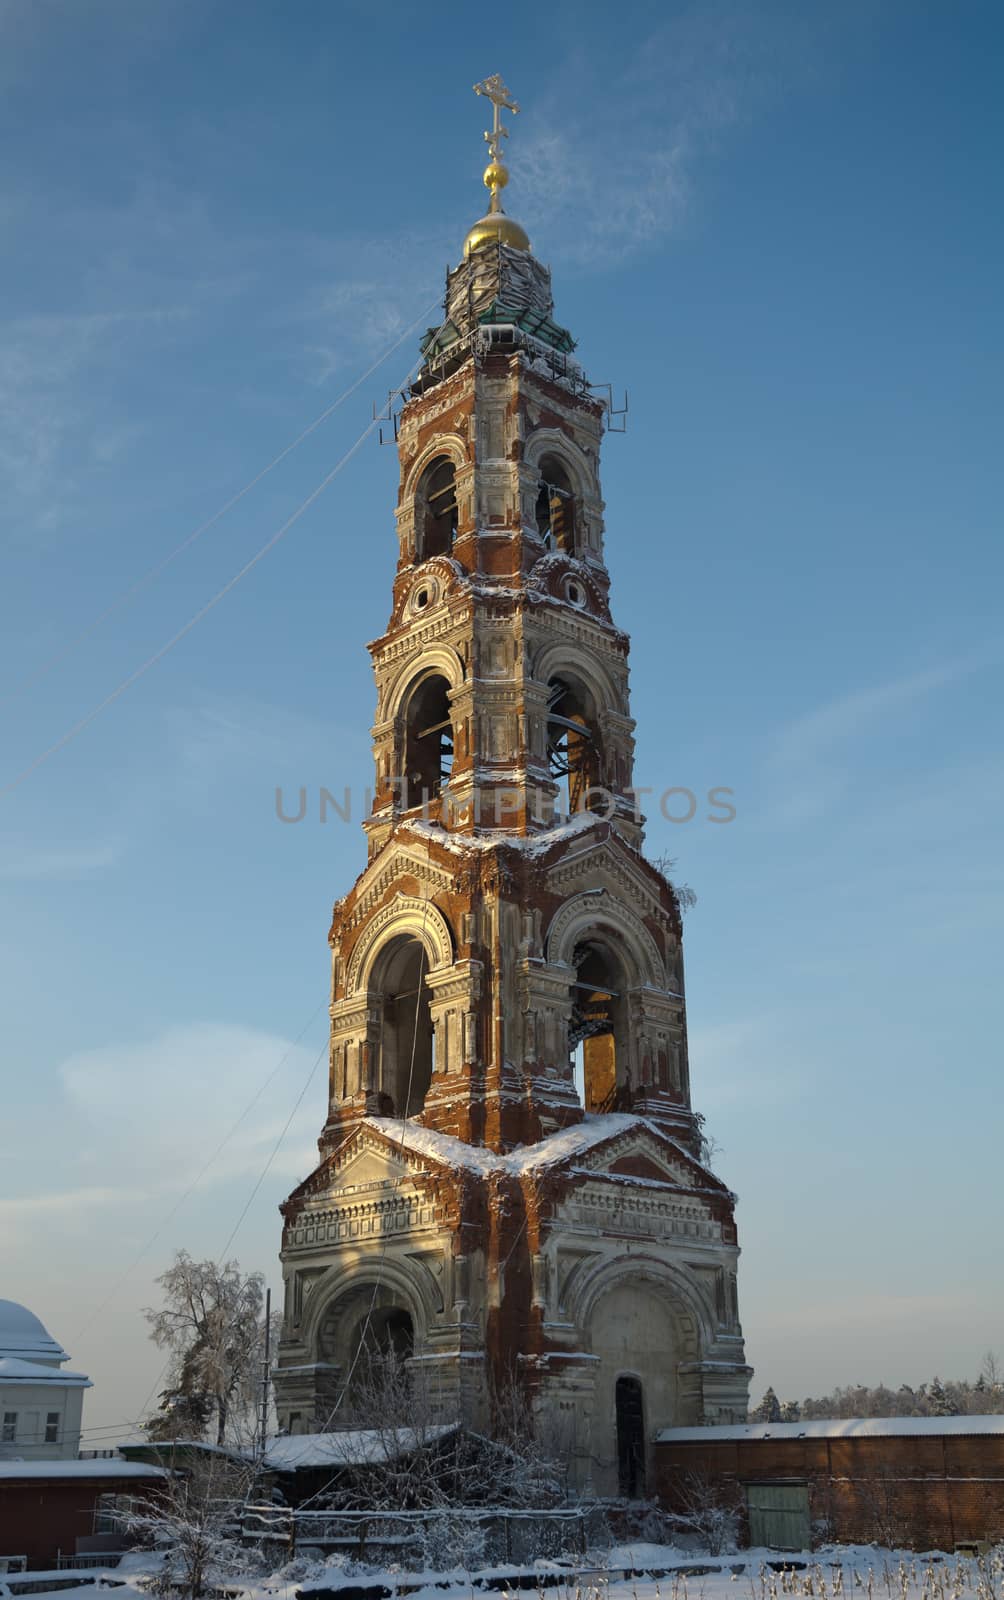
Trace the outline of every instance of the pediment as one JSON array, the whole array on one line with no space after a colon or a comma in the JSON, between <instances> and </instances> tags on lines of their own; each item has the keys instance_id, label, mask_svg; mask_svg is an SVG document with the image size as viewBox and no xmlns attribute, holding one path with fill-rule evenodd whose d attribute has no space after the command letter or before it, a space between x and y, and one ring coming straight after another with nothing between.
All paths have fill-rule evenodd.
<instances>
[{"instance_id":1,"label":"pediment","mask_svg":"<svg viewBox=\"0 0 1004 1600\"><path fill-rule=\"evenodd\" d=\"M649 1122L639 1120L578 1153L563 1164L577 1175L605 1176L638 1184L664 1185L679 1191L689 1191L706 1195L712 1190L727 1196L729 1192L724 1184L681 1146Z\"/></svg>"},{"instance_id":2,"label":"pediment","mask_svg":"<svg viewBox=\"0 0 1004 1600\"><path fill-rule=\"evenodd\" d=\"M350 1199L355 1193L372 1195L385 1186L398 1190L410 1175L407 1161L382 1138L369 1129L359 1128L354 1131L343 1144L322 1162L290 1195L282 1210L287 1215L306 1206L311 1210L341 1198Z\"/></svg>"},{"instance_id":3,"label":"pediment","mask_svg":"<svg viewBox=\"0 0 1004 1600\"><path fill-rule=\"evenodd\" d=\"M447 869L430 861L427 851L410 841L391 842L368 866L359 877L354 888L355 902L353 909L354 919L361 919L383 900L399 881L405 878L417 880L432 893L448 891L453 887L453 874Z\"/></svg>"},{"instance_id":4,"label":"pediment","mask_svg":"<svg viewBox=\"0 0 1004 1600\"><path fill-rule=\"evenodd\" d=\"M329 1193L370 1187L390 1181L398 1184L407 1174L405 1164L389 1150L366 1144L355 1149L338 1167L327 1187Z\"/></svg>"},{"instance_id":5,"label":"pediment","mask_svg":"<svg viewBox=\"0 0 1004 1600\"><path fill-rule=\"evenodd\" d=\"M625 1137L585 1153L576 1163L577 1167L597 1174L608 1173L612 1176L670 1185L676 1188L687 1189L698 1187L691 1163L674 1150L662 1148L660 1140L640 1129L637 1134Z\"/></svg>"},{"instance_id":6,"label":"pediment","mask_svg":"<svg viewBox=\"0 0 1004 1600\"><path fill-rule=\"evenodd\" d=\"M631 857L615 834L578 849L568 849L547 872L547 886L565 896L586 890L605 889L625 900L640 914L653 916L671 926L674 920L667 893L660 880Z\"/></svg>"}]
</instances>

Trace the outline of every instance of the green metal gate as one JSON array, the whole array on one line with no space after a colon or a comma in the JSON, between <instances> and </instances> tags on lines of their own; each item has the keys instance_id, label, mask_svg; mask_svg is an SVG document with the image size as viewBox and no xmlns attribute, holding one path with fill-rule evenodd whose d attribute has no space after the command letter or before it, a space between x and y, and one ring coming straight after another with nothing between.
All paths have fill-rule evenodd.
<instances>
[{"instance_id":1,"label":"green metal gate","mask_svg":"<svg viewBox=\"0 0 1004 1600\"><path fill-rule=\"evenodd\" d=\"M793 1551L807 1549L810 1543L808 1487L805 1483L766 1483L746 1485L751 1546Z\"/></svg>"}]
</instances>

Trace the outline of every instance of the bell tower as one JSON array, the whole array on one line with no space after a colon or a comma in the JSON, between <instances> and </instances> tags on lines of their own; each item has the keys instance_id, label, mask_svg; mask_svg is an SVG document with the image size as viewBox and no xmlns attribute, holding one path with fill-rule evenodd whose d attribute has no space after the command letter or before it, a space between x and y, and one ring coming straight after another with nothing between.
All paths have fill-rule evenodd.
<instances>
[{"instance_id":1,"label":"bell tower","mask_svg":"<svg viewBox=\"0 0 1004 1600\"><path fill-rule=\"evenodd\" d=\"M700 1120L691 1107L679 906L673 887L646 858L633 772L627 638L611 617L599 469L606 410L574 356L575 340L555 319L550 274L502 204L504 117L519 109L498 75L475 87L494 109L485 179L491 201L447 279L443 321L422 340L422 365L399 414L398 563L387 631L370 646L378 694L373 739L376 774L365 871L334 909L329 1100L317 1169L284 1204L285 1322L276 1382L280 1421L292 1431L331 1428L373 1354L422 1367L442 1415L488 1422L493 1384L517 1381L542 1424L563 1420L578 1482L599 1492L641 1492L654 1433L671 1424L745 1419L749 1376L737 1313L734 1197L701 1161Z\"/></svg>"}]
</instances>

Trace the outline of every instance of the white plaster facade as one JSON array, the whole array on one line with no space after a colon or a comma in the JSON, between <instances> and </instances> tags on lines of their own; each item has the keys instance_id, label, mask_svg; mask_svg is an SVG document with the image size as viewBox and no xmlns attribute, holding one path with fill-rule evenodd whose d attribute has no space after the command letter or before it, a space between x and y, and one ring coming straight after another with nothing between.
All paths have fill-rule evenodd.
<instances>
[{"instance_id":1,"label":"white plaster facade","mask_svg":"<svg viewBox=\"0 0 1004 1600\"><path fill-rule=\"evenodd\" d=\"M0 1300L0 1460L51 1461L76 1459L80 1447L83 1393L92 1384L85 1375L63 1370L69 1356L49 1334L39 1319L25 1307L10 1300Z\"/></svg>"}]
</instances>

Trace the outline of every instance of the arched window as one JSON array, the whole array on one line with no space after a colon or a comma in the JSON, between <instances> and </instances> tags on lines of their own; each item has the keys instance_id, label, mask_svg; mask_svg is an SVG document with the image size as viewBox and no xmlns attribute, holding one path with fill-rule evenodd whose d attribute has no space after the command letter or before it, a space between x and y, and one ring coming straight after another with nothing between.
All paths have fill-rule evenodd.
<instances>
[{"instance_id":1,"label":"arched window","mask_svg":"<svg viewBox=\"0 0 1004 1600\"><path fill-rule=\"evenodd\" d=\"M584 1109L590 1114L602 1114L620 1109L625 1098L628 1040L629 1036L625 999L626 975L603 934L583 940L576 949L573 957L576 974L572 989L572 1008L569 1023L569 1051L576 1054Z\"/></svg>"},{"instance_id":2,"label":"arched window","mask_svg":"<svg viewBox=\"0 0 1004 1600\"><path fill-rule=\"evenodd\" d=\"M424 470L419 481L416 496L416 560L421 561L436 555L448 555L452 548L458 525L455 466L448 457L442 456L433 459Z\"/></svg>"},{"instance_id":3,"label":"arched window","mask_svg":"<svg viewBox=\"0 0 1004 1600\"><path fill-rule=\"evenodd\" d=\"M411 1117L420 1113L429 1089L434 1063L434 1032L430 1011L430 992L426 979L429 957L421 941L405 933L389 942L375 963L368 986L370 1002L381 1006L381 1034L379 1050L378 1079L382 1114L394 1117Z\"/></svg>"},{"instance_id":4,"label":"arched window","mask_svg":"<svg viewBox=\"0 0 1004 1600\"><path fill-rule=\"evenodd\" d=\"M545 455L540 462L540 485L536 505L536 520L538 530L548 550L562 551L573 556L576 552L575 503L573 488L567 472L557 456Z\"/></svg>"},{"instance_id":5,"label":"arched window","mask_svg":"<svg viewBox=\"0 0 1004 1600\"><path fill-rule=\"evenodd\" d=\"M453 742L448 680L439 674L422 679L407 703L402 780L402 797L405 809L426 805L439 796L452 768Z\"/></svg>"},{"instance_id":6,"label":"arched window","mask_svg":"<svg viewBox=\"0 0 1004 1600\"><path fill-rule=\"evenodd\" d=\"M636 1377L622 1376L617 1379L615 1390L615 1404L619 1494L626 1498L643 1498L645 1493L646 1477L644 1412L642 1385Z\"/></svg>"},{"instance_id":7,"label":"arched window","mask_svg":"<svg viewBox=\"0 0 1004 1600\"><path fill-rule=\"evenodd\" d=\"M590 694L563 678L554 678L548 686L547 742L550 773L559 782L559 797L563 790L568 814L572 815L585 807L589 789L599 788L601 777L601 760L596 728L595 708ZM601 796L590 797L598 801Z\"/></svg>"}]
</instances>

